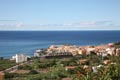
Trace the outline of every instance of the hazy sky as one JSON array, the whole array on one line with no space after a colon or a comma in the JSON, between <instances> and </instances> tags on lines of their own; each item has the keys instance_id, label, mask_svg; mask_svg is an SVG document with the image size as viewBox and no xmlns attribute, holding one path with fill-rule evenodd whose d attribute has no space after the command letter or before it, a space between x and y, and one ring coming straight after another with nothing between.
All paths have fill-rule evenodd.
<instances>
[{"instance_id":1,"label":"hazy sky","mask_svg":"<svg viewBox=\"0 0 120 80\"><path fill-rule=\"evenodd\" d=\"M120 0L0 0L0 30L120 30Z\"/></svg>"}]
</instances>

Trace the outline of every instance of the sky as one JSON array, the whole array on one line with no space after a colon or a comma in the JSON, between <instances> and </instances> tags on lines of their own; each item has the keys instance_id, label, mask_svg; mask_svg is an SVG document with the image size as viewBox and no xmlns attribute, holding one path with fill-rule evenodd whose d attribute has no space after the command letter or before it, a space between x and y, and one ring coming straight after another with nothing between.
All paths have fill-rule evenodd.
<instances>
[{"instance_id":1,"label":"sky","mask_svg":"<svg viewBox=\"0 0 120 80\"><path fill-rule=\"evenodd\" d=\"M120 30L120 0L0 0L0 29L1 31L8 30L42 30L44 31L49 30Z\"/></svg>"}]
</instances>

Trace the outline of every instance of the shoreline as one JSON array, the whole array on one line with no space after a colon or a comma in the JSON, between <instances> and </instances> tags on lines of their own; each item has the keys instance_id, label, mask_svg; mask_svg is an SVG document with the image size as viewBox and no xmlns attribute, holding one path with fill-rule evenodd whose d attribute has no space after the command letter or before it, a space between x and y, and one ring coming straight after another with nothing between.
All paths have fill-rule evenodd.
<instances>
[{"instance_id":1,"label":"shoreline","mask_svg":"<svg viewBox=\"0 0 120 80\"><path fill-rule=\"evenodd\" d=\"M62 31L64 32L60 31L44 31L46 32L42 31L26 32L20 32L14 31L16 32L12 31L14 32L0 32L0 37L1 35L0 42L0 52L1 50L0 55L2 57L8 57L13 55L17 53L25 53L29 55L33 56L34 51L37 49L42 48L46 48L52 45L59 45L68 44L80 46L92 45L97 46L95 45L105 44L113 42L120 41L119 38L120 31L114 31L112 32L108 31L110 32L105 31L101 32L97 31L96 32L88 31L84 32L86 31Z\"/></svg>"},{"instance_id":2,"label":"shoreline","mask_svg":"<svg viewBox=\"0 0 120 80\"><path fill-rule=\"evenodd\" d=\"M94 44L94 45L91 44L91 45L72 45L72 44L61 44L61 47L62 45L71 45L72 46L86 47L86 48L90 46L95 46L95 47L106 47L107 48L108 43L104 43L104 44ZM11 56L0 56L3 57L4 59L10 59L13 56L17 54L25 54L25 55L28 55L28 56L33 57L34 56L34 53L24 53L24 52L22 53L22 52L21 53L16 53L14 55ZM52 46L52 45L49 45L48 47L44 47L44 49L48 49L48 47ZM109 42L109 43L117 43L117 42ZM38 48L38 49L42 49L42 48ZM34 50L34 52L36 51L37 49L36 50ZM119 42L119 41L118 41ZM54 44L53 44L54 45Z\"/></svg>"}]
</instances>

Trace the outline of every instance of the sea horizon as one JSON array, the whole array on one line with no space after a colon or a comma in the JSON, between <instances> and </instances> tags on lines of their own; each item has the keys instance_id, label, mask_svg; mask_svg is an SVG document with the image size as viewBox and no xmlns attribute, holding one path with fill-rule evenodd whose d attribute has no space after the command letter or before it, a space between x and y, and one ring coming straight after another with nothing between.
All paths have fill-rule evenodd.
<instances>
[{"instance_id":1,"label":"sea horizon","mask_svg":"<svg viewBox=\"0 0 120 80\"><path fill-rule=\"evenodd\" d=\"M5 31L120 31L120 30L0 30L0 32Z\"/></svg>"}]
</instances>

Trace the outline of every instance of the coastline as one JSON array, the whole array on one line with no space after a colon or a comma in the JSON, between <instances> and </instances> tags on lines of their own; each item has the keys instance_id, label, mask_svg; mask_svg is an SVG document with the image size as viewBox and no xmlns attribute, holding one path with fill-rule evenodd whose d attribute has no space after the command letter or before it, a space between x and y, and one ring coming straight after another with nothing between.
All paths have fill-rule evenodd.
<instances>
[{"instance_id":1,"label":"coastline","mask_svg":"<svg viewBox=\"0 0 120 80\"><path fill-rule=\"evenodd\" d=\"M45 48L41 48L34 50L34 53L31 55L23 53L18 53L20 54L24 54L31 57L34 57L34 55L35 51L43 49L49 50L48 49L52 46L59 46L57 47L62 46L67 46L65 45L72 46L76 46L77 47L86 49L92 46L94 46L94 48L99 49L106 49L110 47L107 45L111 44L120 43L118 42L113 42L111 43L104 44L94 45L78 45L80 46L76 45L71 45L67 44L57 45L50 45L50 46ZM5 57L2 58L9 59L13 56L15 55L13 55L7 58Z\"/></svg>"},{"instance_id":2,"label":"coastline","mask_svg":"<svg viewBox=\"0 0 120 80\"><path fill-rule=\"evenodd\" d=\"M51 45L61 45L68 44L80 46L89 45L97 45L106 44L108 43L120 41L119 39L120 31L22 31L24 32L20 31L4 31L6 32L2 31L4 32L0 32L0 37L1 35L0 42L0 56L7 57L11 57L13 55L21 53L25 53L25 54L33 56L33 54L36 49L43 48L47 48Z\"/></svg>"}]
</instances>

